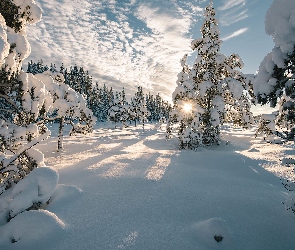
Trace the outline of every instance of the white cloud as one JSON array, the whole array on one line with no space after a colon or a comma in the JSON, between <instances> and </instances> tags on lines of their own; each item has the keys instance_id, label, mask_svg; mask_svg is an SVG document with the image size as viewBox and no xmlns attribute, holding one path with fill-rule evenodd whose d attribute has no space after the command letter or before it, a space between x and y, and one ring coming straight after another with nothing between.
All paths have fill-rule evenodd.
<instances>
[{"instance_id":1,"label":"white cloud","mask_svg":"<svg viewBox=\"0 0 295 250\"><path fill-rule=\"evenodd\" d=\"M243 28L241 29L240 29L234 32L228 36L227 36L223 38L221 38L221 40L226 41L233 38L238 36L248 31L248 28Z\"/></svg>"},{"instance_id":2,"label":"white cloud","mask_svg":"<svg viewBox=\"0 0 295 250\"><path fill-rule=\"evenodd\" d=\"M219 10L227 10L237 6L241 6L239 5L245 6L246 4L246 0L223 0L223 6L219 7Z\"/></svg>"},{"instance_id":3,"label":"white cloud","mask_svg":"<svg viewBox=\"0 0 295 250\"><path fill-rule=\"evenodd\" d=\"M248 11L249 11L247 7L246 6L246 0L224 0L223 3L223 4L219 9L221 12L220 24L224 26L228 26L232 24L242 20L248 17L249 16Z\"/></svg>"},{"instance_id":4,"label":"white cloud","mask_svg":"<svg viewBox=\"0 0 295 250\"><path fill-rule=\"evenodd\" d=\"M47 64L54 63L59 67L63 62L66 67L73 65L81 66L88 70L93 77L100 85L106 84L120 90L125 87L126 91L134 91L139 84L154 93L160 92L170 97L174 89L177 75L181 69L179 62L183 55L189 51L190 41L188 33L195 19L203 10L197 6L191 5L190 11L186 11L187 4L181 0L166 3L170 8L158 2L138 0L128 0L124 3L106 0L97 1L87 0L79 1L63 0L62 2L38 0L44 11L42 20L36 25L28 28L28 36L32 46L32 53L29 60L37 60L41 59Z\"/></svg>"}]
</instances>

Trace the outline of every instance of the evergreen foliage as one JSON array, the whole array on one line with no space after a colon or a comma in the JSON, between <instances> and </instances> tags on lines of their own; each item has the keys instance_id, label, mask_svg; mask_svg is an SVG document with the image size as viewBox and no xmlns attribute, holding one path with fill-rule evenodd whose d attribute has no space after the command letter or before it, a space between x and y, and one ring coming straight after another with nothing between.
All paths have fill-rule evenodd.
<instances>
[{"instance_id":1,"label":"evergreen foliage","mask_svg":"<svg viewBox=\"0 0 295 250\"><path fill-rule=\"evenodd\" d=\"M267 54L259 66L259 70L253 88L258 103L264 105L269 103L271 107L278 107L279 112L275 123L282 129L286 129L290 130L294 128L295 116L295 49L294 30L295 26L294 19L294 14L295 6L293 1L283 0L277 0L273 2L268 11L265 18L265 29L267 34L272 36L275 45L271 52Z\"/></svg>"},{"instance_id":2,"label":"evergreen foliage","mask_svg":"<svg viewBox=\"0 0 295 250\"><path fill-rule=\"evenodd\" d=\"M37 82L31 75L21 71L22 62L28 55L29 51L29 47L27 43L25 28L27 23L33 23L39 20L41 16L41 12L34 2L28 1L17 6L13 0L3 0L0 4L0 11L1 45L0 52L2 60L0 63L0 194L21 180L35 168L42 164L43 155L38 151L33 148L35 144L48 137L49 133L44 125L44 121L38 121L37 118L43 114L48 107L49 100L44 89L44 84Z\"/></svg>"},{"instance_id":3,"label":"evergreen foliage","mask_svg":"<svg viewBox=\"0 0 295 250\"><path fill-rule=\"evenodd\" d=\"M134 121L135 127L139 122L143 123L147 121L152 122L158 122L164 119L168 119L171 106L168 102L162 99L159 93L155 96L149 93L150 94L145 95L142 88L140 85L129 103L126 98L126 95L124 87L121 92L116 92L105 84L101 88L98 83L93 84L92 79L88 72L81 67L73 66L68 70L62 63L59 72L53 64L49 67L41 60L35 63L31 61L28 65L27 72L35 75L43 73L47 71L55 74L59 73L63 76L65 84L69 86L84 97L87 101L87 107L90 109L100 122L111 121L117 125L117 123L121 123L125 126ZM56 117L56 112L52 112L52 117Z\"/></svg>"},{"instance_id":4,"label":"evergreen foliage","mask_svg":"<svg viewBox=\"0 0 295 250\"><path fill-rule=\"evenodd\" d=\"M241 59L237 54L233 54L228 57L220 53L220 46L222 42L219 37L218 21L215 17L215 12L212 1L205 9L204 16L204 21L201 30L202 38L197 39L192 42L191 47L193 51L197 51L197 57L191 69L186 63L187 59L186 54L181 61L182 70L178 76L177 85L176 89L173 94L174 108L170 114L169 123L167 129L167 137L171 136L172 128L173 124L178 123L177 131L180 143L180 148L195 148L201 145L206 145L219 144L221 140L220 129L220 124L227 122L232 122L236 125L244 127L248 127L253 120L250 110L250 97L246 91L248 88L246 78L238 69L243 68L243 63ZM191 109L183 108L190 106Z\"/></svg>"}]
</instances>

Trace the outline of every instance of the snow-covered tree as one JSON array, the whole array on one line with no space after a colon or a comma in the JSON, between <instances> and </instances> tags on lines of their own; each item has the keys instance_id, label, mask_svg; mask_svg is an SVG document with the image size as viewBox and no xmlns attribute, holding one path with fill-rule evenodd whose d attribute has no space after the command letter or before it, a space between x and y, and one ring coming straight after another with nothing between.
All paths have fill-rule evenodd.
<instances>
[{"instance_id":1,"label":"snow-covered tree","mask_svg":"<svg viewBox=\"0 0 295 250\"><path fill-rule=\"evenodd\" d=\"M255 137L262 135L264 139L271 135L272 135L275 130L275 123L276 115L274 114L262 114L260 117L257 127L256 134L255 132Z\"/></svg>"},{"instance_id":2,"label":"snow-covered tree","mask_svg":"<svg viewBox=\"0 0 295 250\"><path fill-rule=\"evenodd\" d=\"M42 73L50 69L49 68L47 65L44 65L42 60L41 60L36 63L31 60L28 64L27 73L31 73L35 75L36 74Z\"/></svg>"},{"instance_id":3,"label":"snow-covered tree","mask_svg":"<svg viewBox=\"0 0 295 250\"><path fill-rule=\"evenodd\" d=\"M135 127L136 126L138 121L139 123L142 119L141 117L143 113L142 112L142 108L145 104L145 100L143 90L141 86L138 86L138 89L131 101L131 117L135 123Z\"/></svg>"},{"instance_id":4,"label":"snow-covered tree","mask_svg":"<svg viewBox=\"0 0 295 250\"><path fill-rule=\"evenodd\" d=\"M35 75L36 78L45 84L45 88L53 97L51 110L43 116L45 120L59 120L59 125L58 144L57 149L58 151L62 150L63 146L63 129L66 122L72 125L72 129L71 134L78 133L84 133L91 132L93 128L93 123L95 123L96 119L93 115L91 110L87 108L85 98L80 94L73 90L70 86L65 83L62 73L57 72L45 71L44 73ZM79 123L75 123L76 120ZM84 125L81 123L85 123Z\"/></svg>"},{"instance_id":5,"label":"snow-covered tree","mask_svg":"<svg viewBox=\"0 0 295 250\"><path fill-rule=\"evenodd\" d=\"M145 99L146 101L146 107L150 114L147 118L148 118L149 121L154 122L159 122L160 120L162 121L168 119L169 115L169 112L171 108L171 106L168 102L163 100L159 93L154 97L150 92L149 94L147 94Z\"/></svg>"},{"instance_id":6,"label":"snow-covered tree","mask_svg":"<svg viewBox=\"0 0 295 250\"><path fill-rule=\"evenodd\" d=\"M127 121L128 121L130 116L129 115L130 107L126 100L125 92L124 87L121 93L117 92L115 94L113 105L109 110L109 120L115 123L115 128L119 122L125 127L127 127Z\"/></svg>"},{"instance_id":7,"label":"snow-covered tree","mask_svg":"<svg viewBox=\"0 0 295 250\"><path fill-rule=\"evenodd\" d=\"M260 65L258 75L254 82L254 92L257 98L257 102L263 105L269 103L271 107L275 107L278 103L279 111L279 115L276 123L282 127L290 128L294 125L295 101L295 21L295 2L292 0L274 0L267 13L265 19L265 27L266 33L272 37L275 45L271 52L266 55Z\"/></svg>"},{"instance_id":8,"label":"snow-covered tree","mask_svg":"<svg viewBox=\"0 0 295 250\"><path fill-rule=\"evenodd\" d=\"M43 154L32 147L48 136L49 132L44 125L43 121L38 121L38 117L50 108L52 101L51 97L43 84L39 82L30 74L25 73L21 69L23 60L30 54L30 47L26 35L26 25L35 23L41 19L41 11L33 0L20 1L14 0L2 0L0 3L0 94L0 161L0 194L21 180L35 168L43 164Z\"/></svg>"},{"instance_id":9,"label":"snow-covered tree","mask_svg":"<svg viewBox=\"0 0 295 250\"><path fill-rule=\"evenodd\" d=\"M243 62L237 54L233 54L228 57L220 53L220 46L222 42L219 38L220 34L212 0L205 10L204 15L204 21L201 30L202 38L196 39L192 42L191 47L193 51L197 51L197 57L191 69L186 63L187 59L187 55L185 55L181 62L182 66L182 72L178 75L177 86L173 94L174 106L174 111L171 113L167 130L170 133L173 123L178 123L178 132L181 148L185 147L194 148L201 144L206 145L219 144L221 139L220 134L220 126L223 122L228 121L245 126L252 121L252 115L250 111L250 101L246 90L248 89L245 79L246 79L240 71L243 66Z\"/></svg>"}]
</instances>

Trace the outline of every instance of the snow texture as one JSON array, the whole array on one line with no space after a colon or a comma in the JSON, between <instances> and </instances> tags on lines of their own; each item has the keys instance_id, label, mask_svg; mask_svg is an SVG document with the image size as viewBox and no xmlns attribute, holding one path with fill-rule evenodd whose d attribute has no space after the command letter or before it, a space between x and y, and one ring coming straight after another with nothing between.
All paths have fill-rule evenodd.
<instances>
[{"instance_id":1,"label":"snow texture","mask_svg":"<svg viewBox=\"0 0 295 250\"><path fill-rule=\"evenodd\" d=\"M20 214L14 218L8 223L2 227L0 227L0 246L7 246L0 249L25 249L23 248L34 249L29 246L37 240L42 249L42 244L39 243L43 241L43 245L53 237L58 238L58 234L65 228L65 225L55 214L45 210L37 210L33 211L26 211ZM50 244L49 242L46 244Z\"/></svg>"},{"instance_id":2,"label":"snow texture","mask_svg":"<svg viewBox=\"0 0 295 250\"><path fill-rule=\"evenodd\" d=\"M188 250L199 249L203 250L222 249L230 250L267 249L271 250L284 249L292 249L295 243L294 234L294 215L285 208L292 206L293 196L282 186L280 178L295 179L294 174L290 175L291 168L281 164L281 159L292 157L294 153L293 141L280 145L266 143L261 137L254 138L255 127L248 131L225 126L223 131L224 137L220 146L201 148L197 151L186 150L178 151L177 146L177 139L165 140L164 126L155 131L154 125L147 124L145 131L136 127L130 127L123 130L114 128L112 123L98 123L92 133L85 136L64 136L65 150L61 153L56 153L55 146L58 124L53 124L51 128L53 137L37 145L40 151L44 152L46 165L50 166L58 171L61 184L56 186L51 196L51 201L45 208L56 216L49 216L44 210L24 212L18 215L5 225L0 225L0 249L20 249L24 250L37 249L48 250L57 249L61 250L86 249L184 249ZM9 207L11 194L9 191L0 201L0 208ZM35 212L46 213L38 218L38 224L48 226L48 231L33 225L35 218ZM24 222L28 223L28 239L18 236L24 232ZM22 216L31 217L25 221ZM70 130L70 126L66 126L65 130ZM11 243L12 238L17 242Z\"/></svg>"},{"instance_id":3,"label":"snow texture","mask_svg":"<svg viewBox=\"0 0 295 250\"><path fill-rule=\"evenodd\" d=\"M58 181L58 172L52 168L46 167L39 167L30 172L26 177L16 184L12 191L11 201L9 205L9 216L13 217L29 208L35 204L44 205L49 200Z\"/></svg>"},{"instance_id":4,"label":"snow texture","mask_svg":"<svg viewBox=\"0 0 295 250\"><path fill-rule=\"evenodd\" d=\"M220 247L227 248L225 247L230 247L231 241L232 241L232 237L230 229L227 224L226 221L220 218L210 218L210 219L203 221L201 221L193 225L193 229L196 237L199 241L203 243L207 250L208 249L220 249Z\"/></svg>"},{"instance_id":5,"label":"snow texture","mask_svg":"<svg viewBox=\"0 0 295 250\"><path fill-rule=\"evenodd\" d=\"M30 13L30 18L26 21L30 24L35 24L35 23L40 21L42 16L42 12L41 10L36 3L35 0L13 0L13 2L15 5L20 7L20 12ZM27 5L28 6L30 7L28 11L27 9Z\"/></svg>"},{"instance_id":6,"label":"snow texture","mask_svg":"<svg viewBox=\"0 0 295 250\"><path fill-rule=\"evenodd\" d=\"M2 15L0 13L0 68L3 65L4 61L4 59L8 56L9 52L10 45L9 44L7 40L7 30L5 21Z\"/></svg>"},{"instance_id":7,"label":"snow texture","mask_svg":"<svg viewBox=\"0 0 295 250\"><path fill-rule=\"evenodd\" d=\"M272 36L276 47L279 47L282 53L289 53L293 52L294 47L295 35L295 2L292 0L274 0L266 15L265 22L265 29L267 34Z\"/></svg>"},{"instance_id":8,"label":"snow texture","mask_svg":"<svg viewBox=\"0 0 295 250\"><path fill-rule=\"evenodd\" d=\"M265 20L265 29L267 34L272 36L275 44L275 46L271 52L265 56L264 60L260 63L258 75L254 83L254 93L263 97L270 94L273 89L273 87L276 83L276 79L272 78L273 68L276 64L280 68L285 68L284 61L287 57L287 55L292 53L294 49L295 43L295 1L291 0L275 0L270 7L266 15Z\"/></svg>"}]
</instances>

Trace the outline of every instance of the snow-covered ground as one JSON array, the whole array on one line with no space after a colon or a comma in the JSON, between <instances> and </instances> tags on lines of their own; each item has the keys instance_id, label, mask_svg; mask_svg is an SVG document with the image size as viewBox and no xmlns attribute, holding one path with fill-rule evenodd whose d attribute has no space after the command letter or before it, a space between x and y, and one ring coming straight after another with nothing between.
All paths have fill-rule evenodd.
<instances>
[{"instance_id":1,"label":"snow-covered ground","mask_svg":"<svg viewBox=\"0 0 295 250\"><path fill-rule=\"evenodd\" d=\"M148 125L144 132L141 126L115 130L113 124L98 123L92 134L64 138L64 152L57 153L56 125L53 125L51 138L39 145L39 149L44 152L46 165L58 171L59 177L58 184L46 209L21 213L5 225L0 227L0 249L85 250L112 250L119 249L156 250L224 249L245 250L290 250L295 248L295 216L282 205L289 193L283 186L279 176L293 178L292 165L288 166L281 164L290 162L287 158L294 157L295 151L293 143L281 144L272 144L254 137L254 129L247 131L223 126L224 141L222 145L203 148L197 151L185 150L177 150L177 139L166 140L164 127L157 129L155 125ZM2 204L6 202L5 196L0 199ZM11 243L12 238L18 242Z\"/></svg>"}]
</instances>

